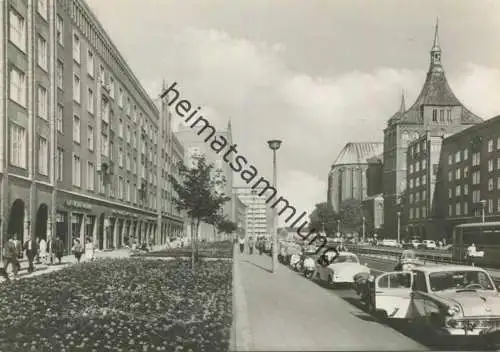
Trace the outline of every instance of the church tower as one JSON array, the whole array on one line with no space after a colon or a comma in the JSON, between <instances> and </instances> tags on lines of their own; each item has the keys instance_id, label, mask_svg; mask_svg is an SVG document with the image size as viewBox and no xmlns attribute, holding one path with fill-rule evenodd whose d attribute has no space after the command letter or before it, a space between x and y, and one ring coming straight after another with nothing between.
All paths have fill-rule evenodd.
<instances>
[{"instance_id":1,"label":"church tower","mask_svg":"<svg viewBox=\"0 0 500 352\"><path fill-rule=\"evenodd\" d=\"M405 98L403 94L399 110L390 118L384 131L383 176L384 206L384 237L397 238L398 211L401 214L401 230L404 224L404 214L401 202L404 198L404 192L406 188L406 158L408 144L419 137L427 131L434 133L439 133L444 137L464 129L474 124L481 123L482 119L471 112L456 98L447 81L442 63L442 52L439 40L439 27L436 21L433 44L430 53L430 66L422 89L415 102L407 110L405 104Z\"/></svg>"}]
</instances>

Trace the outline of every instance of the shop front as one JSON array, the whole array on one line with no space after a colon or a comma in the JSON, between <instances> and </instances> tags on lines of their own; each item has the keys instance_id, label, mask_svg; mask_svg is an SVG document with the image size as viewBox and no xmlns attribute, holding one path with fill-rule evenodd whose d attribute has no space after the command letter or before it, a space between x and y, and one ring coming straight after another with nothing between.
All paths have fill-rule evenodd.
<instances>
[{"instance_id":1,"label":"shop front","mask_svg":"<svg viewBox=\"0 0 500 352\"><path fill-rule=\"evenodd\" d=\"M83 245L85 237L94 232L95 220L95 216L91 213L92 209L92 205L89 203L78 201L71 199L66 199L61 202L57 202L56 215L56 236L59 236L62 240L64 244L64 254L66 255L71 253L71 249L76 239L80 240Z\"/></svg>"}]
</instances>

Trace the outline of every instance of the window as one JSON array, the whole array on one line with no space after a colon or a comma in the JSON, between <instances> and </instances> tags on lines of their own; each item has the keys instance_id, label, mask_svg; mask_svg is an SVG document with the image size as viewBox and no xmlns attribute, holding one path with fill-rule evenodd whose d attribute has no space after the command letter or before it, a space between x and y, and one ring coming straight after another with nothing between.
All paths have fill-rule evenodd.
<instances>
[{"instance_id":1,"label":"window","mask_svg":"<svg viewBox=\"0 0 500 352\"><path fill-rule=\"evenodd\" d=\"M91 151L95 150L94 149L94 131L93 127L89 125L88 128L87 137L88 141L88 149Z\"/></svg>"},{"instance_id":2,"label":"window","mask_svg":"<svg viewBox=\"0 0 500 352\"><path fill-rule=\"evenodd\" d=\"M456 180L460 180L461 176L461 169L459 168L457 168L455 172L455 178Z\"/></svg>"},{"instance_id":3,"label":"window","mask_svg":"<svg viewBox=\"0 0 500 352\"><path fill-rule=\"evenodd\" d=\"M118 189L118 198L123 198L123 177L119 176Z\"/></svg>"},{"instance_id":4,"label":"window","mask_svg":"<svg viewBox=\"0 0 500 352\"><path fill-rule=\"evenodd\" d=\"M95 171L94 164L90 162L88 162L87 167L87 188L90 190L94 190L95 182Z\"/></svg>"},{"instance_id":5,"label":"window","mask_svg":"<svg viewBox=\"0 0 500 352\"><path fill-rule=\"evenodd\" d=\"M110 89L109 94L112 99L116 98L115 97L115 86L114 79L111 75L109 78L109 87Z\"/></svg>"},{"instance_id":6,"label":"window","mask_svg":"<svg viewBox=\"0 0 500 352\"><path fill-rule=\"evenodd\" d=\"M492 159L488 160L488 171L491 172L493 171L494 167L494 161L495 160Z\"/></svg>"},{"instance_id":7,"label":"window","mask_svg":"<svg viewBox=\"0 0 500 352\"><path fill-rule=\"evenodd\" d=\"M469 189L468 184L464 184L464 188L463 193L464 195L468 195L468 191Z\"/></svg>"},{"instance_id":8,"label":"window","mask_svg":"<svg viewBox=\"0 0 500 352\"><path fill-rule=\"evenodd\" d=\"M20 50L25 51L26 49L26 31L25 20L22 16L12 9L11 8L9 15L9 40L19 48Z\"/></svg>"},{"instance_id":9,"label":"window","mask_svg":"<svg viewBox=\"0 0 500 352\"><path fill-rule=\"evenodd\" d=\"M425 201L426 199L426 190L422 190L422 198L421 196L422 201Z\"/></svg>"},{"instance_id":10,"label":"window","mask_svg":"<svg viewBox=\"0 0 500 352\"><path fill-rule=\"evenodd\" d=\"M488 199L488 213L492 213L493 211L493 201L492 199Z\"/></svg>"},{"instance_id":11,"label":"window","mask_svg":"<svg viewBox=\"0 0 500 352\"><path fill-rule=\"evenodd\" d=\"M62 181L63 179L63 175L64 155L64 151L62 148L58 147L57 150L57 168L56 172L57 172L56 178L57 176L57 181Z\"/></svg>"},{"instance_id":12,"label":"window","mask_svg":"<svg viewBox=\"0 0 500 352\"><path fill-rule=\"evenodd\" d=\"M57 42L61 45L63 45L63 40L64 36L63 35L64 31L63 24L63 19L58 15L57 14L56 23L56 34Z\"/></svg>"},{"instance_id":13,"label":"window","mask_svg":"<svg viewBox=\"0 0 500 352\"><path fill-rule=\"evenodd\" d=\"M439 112L440 112L440 122L444 122L445 121L444 116L444 110L441 109Z\"/></svg>"},{"instance_id":14,"label":"window","mask_svg":"<svg viewBox=\"0 0 500 352\"><path fill-rule=\"evenodd\" d=\"M47 19L47 12L48 8L47 7L47 0L38 0L37 3L37 10L39 14L40 14L42 18Z\"/></svg>"},{"instance_id":15,"label":"window","mask_svg":"<svg viewBox=\"0 0 500 352\"><path fill-rule=\"evenodd\" d=\"M409 173L413 173L413 164L410 164L409 171Z\"/></svg>"},{"instance_id":16,"label":"window","mask_svg":"<svg viewBox=\"0 0 500 352\"><path fill-rule=\"evenodd\" d=\"M48 102L47 89L41 86L38 86L37 103L37 110L38 116L46 120L47 120L48 112Z\"/></svg>"},{"instance_id":17,"label":"window","mask_svg":"<svg viewBox=\"0 0 500 352\"><path fill-rule=\"evenodd\" d=\"M465 202L463 204L463 215L468 215L469 213L468 208L468 204L469 203Z\"/></svg>"},{"instance_id":18,"label":"window","mask_svg":"<svg viewBox=\"0 0 500 352\"><path fill-rule=\"evenodd\" d=\"M48 140L42 137L39 137L38 142L38 170L39 174L44 175L48 175L48 163L49 157Z\"/></svg>"},{"instance_id":19,"label":"window","mask_svg":"<svg viewBox=\"0 0 500 352\"><path fill-rule=\"evenodd\" d=\"M47 42L42 36L38 35L37 42L37 54L38 66L42 68L43 70L47 71L48 52L47 51Z\"/></svg>"},{"instance_id":20,"label":"window","mask_svg":"<svg viewBox=\"0 0 500 352\"><path fill-rule=\"evenodd\" d=\"M132 191L130 182L131 181L127 180L126 193L126 199L129 203L131 200L131 195Z\"/></svg>"},{"instance_id":21,"label":"window","mask_svg":"<svg viewBox=\"0 0 500 352\"><path fill-rule=\"evenodd\" d=\"M103 156L109 156L109 142L108 137L105 133L101 134L101 152Z\"/></svg>"},{"instance_id":22,"label":"window","mask_svg":"<svg viewBox=\"0 0 500 352\"><path fill-rule=\"evenodd\" d=\"M87 54L87 72L90 77L94 77L94 55L92 51L90 49Z\"/></svg>"},{"instance_id":23,"label":"window","mask_svg":"<svg viewBox=\"0 0 500 352\"><path fill-rule=\"evenodd\" d=\"M466 178L469 176L468 169L468 167L464 167L463 170L463 177Z\"/></svg>"},{"instance_id":24,"label":"window","mask_svg":"<svg viewBox=\"0 0 500 352\"><path fill-rule=\"evenodd\" d=\"M122 119L119 119L118 130L118 134L120 138L123 138L123 123Z\"/></svg>"},{"instance_id":25,"label":"window","mask_svg":"<svg viewBox=\"0 0 500 352\"><path fill-rule=\"evenodd\" d=\"M17 167L26 168L27 160L26 129L18 125L11 123L10 126L10 164Z\"/></svg>"},{"instance_id":26,"label":"window","mask_svg":"<svg viewBox=\"0 0 500 352\"><path fill-rule=\"evenodd\" d=\"M494 183L493 178L490 178L488 181L488 189L489 191L493 191L494 187Z\"/></svg>"},{"instance_id":27,"label":"window","mask_svg":"<svg viewBox=\"0 0 500 352\"><path fill-rule=\"evenodd\" d=\"M63 78L64 66L62 62L58 60L57 62L56 73L57 87L61 89L63 89Z\"/></svg>"},{"instance_id":28,"label":"window","mask_svg":"<svg viewBox=\"0 0 500 352\"><path fill-rule=\"evenodd\" d=\"M497 212L500 212L500 198L498 198L497 201Z\"/></svg>"},{"instance_id":29,"label":"window","mask_svg":"<svg viewBox=\"0 0 500 352\"><path fill-rule=\"evenodd\" d=\"M433 109L432 114L432 120L433 122L437 122L437 109Z\"/></svg>"},{"instance_id":30,"label":"window","mask_svg":"<svg viewBox=\"0 0 500 352\"><path fill-rule=\"evenodd\" d=\"M106 82L105 77L105 69L103 65L101 64L99 67L99 73L100 83L103 84Z\"/></svg>"},{"instance_id":31,"label":"window","mask_svg":"<svg viewBox=\"0 0 500 352\"><path fill-rule=\"evenodd\" d=\"M480 182L480 173L481 172L477 171L472 174L472 184L475 185L479 184Z\"/></svg>"},{"instance_id":32,"label":"window","mask_svg":"<svg viewBox=\"0 0 500 352\"><path fill-rule=\"evenodd\" d=\"M451 182L453 181L453 172L450 170L448 173L448 181Z\"/></svg>"},{"instance_id":33,"label":"window","mask_svg":"<svg viewBox=\"0 0 500 352\"><path fill-rule=\"evenodd\" d=\"M81 134L80 123L80 119L79 117L75 115L73 119L73 141L77 143L80 143L81 139L80 138Z\"/></svg>"},{"instance_id":34,"label":"window","mask_svg":"<svg viewBox=\"0 0 500 352\"><path fill-rule=\"evenodd\" d=\"M123 154L123 150L121 147L119 150L119 156L118 154L119 162L119 166L122 167L124 166L123 160L124 162Z\"/></svg>"},{"instance_id":35,"label":"window","mask_svg":"<svg viewBox=\"0 0 500 352\"><path fill-rule=\"evenodd\" d=\"M455 162L458 163L461 161L460 158L461 154L460 156L460 151L457 151L455 154Z\"/></svg>"},{"instance_id":36,"label":"window","mask_svg":"<svg viewBox=\"0 0 500 352\"><path fill-rule=\"evenodd\" d=\"M425 185L426 183L426 175L424 175L426 174L422 175L421 180L422 185Z\"/></svg>"},{"instance_id":37,"label":"window","mask_svg":"<svg viewBox=\"0 0 500 352\"><path fill-rule=\"evenodd\" d=\"M425 170L427 166L427 160L425 159L424 158L421 162L422 166L421 167L422 170Z\"/></svg>"},{"instance_id":38,"label":"window","mask_svg":"<svg viewBox=\"0 0 500 352\"><path fill-rule=\"evenodd\" d=\"M14 67L10 67L9 95L10 99L14 101L20 105L24 107L26 106L26 100L27 96L26 91L26 78L25 74L16 68Z\"/></svg>"},{"instance_id":39,"label":"window","mask_svg":"<svg viewBox=\"0 0 500 352\"><path fill-rule=\"evenodd\" d=\"M81 55L80 49L81 45L80 38L76 32L74 33L73 34L73 59L78 63L80 63Z\"/></svg>"},{"instance_id":40,"label":"window","mask_svg":"<svg viewBox=\"0 0 500 352\"><path fill-rule=\"evenodd\" d=\"M88 91L88 96L87 107L89 112L93 114L94 114L94 94L92 90L92 89L89 88Z\"/></svg>"},{"instance_id":41,"label":"window","mask_svg":"<svg viewBox=\"0 0 500 352\"><path fill-rule=\"evenodd\" d=\"M453 215L452 206L450 203L448 206L448 216L452 216Z\"/></svg>"},{"instance_id":42,"label":"window","mask_svg":"<svg viewBox=\"0 0 500 352\"><path fill-rule=\"evenodd\" d=\"M75 73L73 83L73 98L75 102L80 103L81 95L81 89L80 82L80 78Z\"/></svg>"},{"instance_id":43,"label":"window","mask_svg":"<svg viewBox=\"0 0 500 352\"><path fill-rule=\"evenodd\" d=\"M493 140L491 139L489 140L488 141L488 152L490 152L490 154L493 150Z\"/></svg>"},{"instance_id":44,"label":"window","mask_svg":"<svg viewBox=\"0 0 500 352\"><path fill-rule=\"evenodd\" d=\"M474 190L472 193L472 199L473 197L472 201L475 203L479 203L480 201L480 191L478 190Z\"/></svg>"},{"instance_id":45,"label":"window","mask_svg":"<svg viewBox=\"0 0 500 352\"><path fill-rule=\"evenodd\" d=\"M419 172L420 170L420 165L418 161L415 163L415 172ZM216 167L219 168L221 168L221 166Z\"/></svg>"},{"instance_id":46,"label":"window","mask_svg":"<svg viewBox=\"0 0 500 352\"><path fill-rule=\"evenodd\" d=\"M63 131L63 121L64 109L62 105L60 104L58 104L56 114L56 125L57 131L62 133Z\"/></svg>"},{"instance_id":47,"label":"window","mask_svg":"<svg viewBox=\"0 0 500 352\"><path fill-rule=\"evenodd\" d=\"M80 187L81 185L81 164L80 157L74 153L73 158L73 166L72 171L73 173L72 178L72 182L74 186Z\"/></svg>"},{"instance_id":48,"label":"window","mask_svg":"<svg viewBox=\"0 0 500 352\"><path fill-rule=\"evenodd\" d=\"M448 164L451 165L453 164L453 156L454 155L450 154L448 156Z\"/></svg>"},{"instance_id":49,"label":"window","mask_svg":"<svg viewBox=\"0 0 500 352\"><path fill-rule=\"evenodd\" d=\"M461 186L459 185L457 185L455 191L455 196L457 196L457 197L461 195Z\"/></svg>"},{"instance_id":50,"label":"window","mask_svg":"<svg viewBox=\"0 0 500 352\"><path fill-rule=\"evenodd\" d=\"M468 149L464 149L463 152L463 158L464 162L466 160L468 160Z\"/></svg>"},{"instance_id":51,"label":"window","mask_svg":"<svg viewBox=\"0 0 500 352\"><path fill-rule=\"evenodd\" d=\"M449 123L453 122L451 112L452 112L451 109L448 109L447 112L447 120Z\"/></svg>"},{"instance_id":52,"label":"window","mask_svg":"<svg viewBox=\"0 0 500 352\"><path fill-rule=\"evenodd\" d=\"M131 129L130 125L127 124L126 133L126 140L129 144L131 140Z\"/></svg>"},{"instance_id":53,"label":"window","mask_svg":"<svg viewBox=\"0 0 500 352\"><path fill-rule=\"evenodd\" d=\"M461 215L461 203L456 203L455 208L455 215Z\"/></svg>"},{"instance_id":54,"label":"window","mask_svg":"<svg viewBox=\"0 0 500 352\"><path fill-rule=\"evenodd\" d=\"M472 155L472 165L474 166L478 166L480 163L480 152L477 152Z\"/></svg>"},{"instance_id":55,"label":"window","mask_svg":"<svg viewBox=\"0 0 500 352\"><path fill-rule=\"evenodd\" d=\"M123 92L122 88L119 88L119 94L118 103L119 107L123 107L123 101L124 95L123 97Z\"/></svg>"}]
</instances>

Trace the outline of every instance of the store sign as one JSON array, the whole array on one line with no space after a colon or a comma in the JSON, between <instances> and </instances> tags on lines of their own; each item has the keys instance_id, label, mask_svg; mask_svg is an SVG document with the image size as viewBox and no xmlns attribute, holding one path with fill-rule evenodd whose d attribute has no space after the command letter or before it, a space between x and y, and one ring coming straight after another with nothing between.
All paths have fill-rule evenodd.
<instances>
[{"instance_id":1,"label":"store sign","mask_svg":"<svg viewBox=\"0 0 500 352\"><path fill-rule=\"evenodd\" d=\"M64 204L65 204L66 207L78 209L87 210L89 211L92 210L92 206L90 204L82 202L71 200L66 200Z\"/></svg>"}]
</instances>

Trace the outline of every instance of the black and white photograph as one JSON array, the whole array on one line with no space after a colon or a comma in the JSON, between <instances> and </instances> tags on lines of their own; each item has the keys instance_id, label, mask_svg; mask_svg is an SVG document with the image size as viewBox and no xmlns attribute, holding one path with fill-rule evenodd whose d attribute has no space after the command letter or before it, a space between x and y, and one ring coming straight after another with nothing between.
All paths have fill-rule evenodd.
<instances>
[{"instance_id":1,"label":"black and white photograph","mask_svg":"<svg viewBox=\"0 0 500 352\"><path fill-rule=\"evenodd\" d=\"M0 0L0 216L0 352L63 352L362 351L500 351L500 0Z\"/></svg>"}]
</instances>

